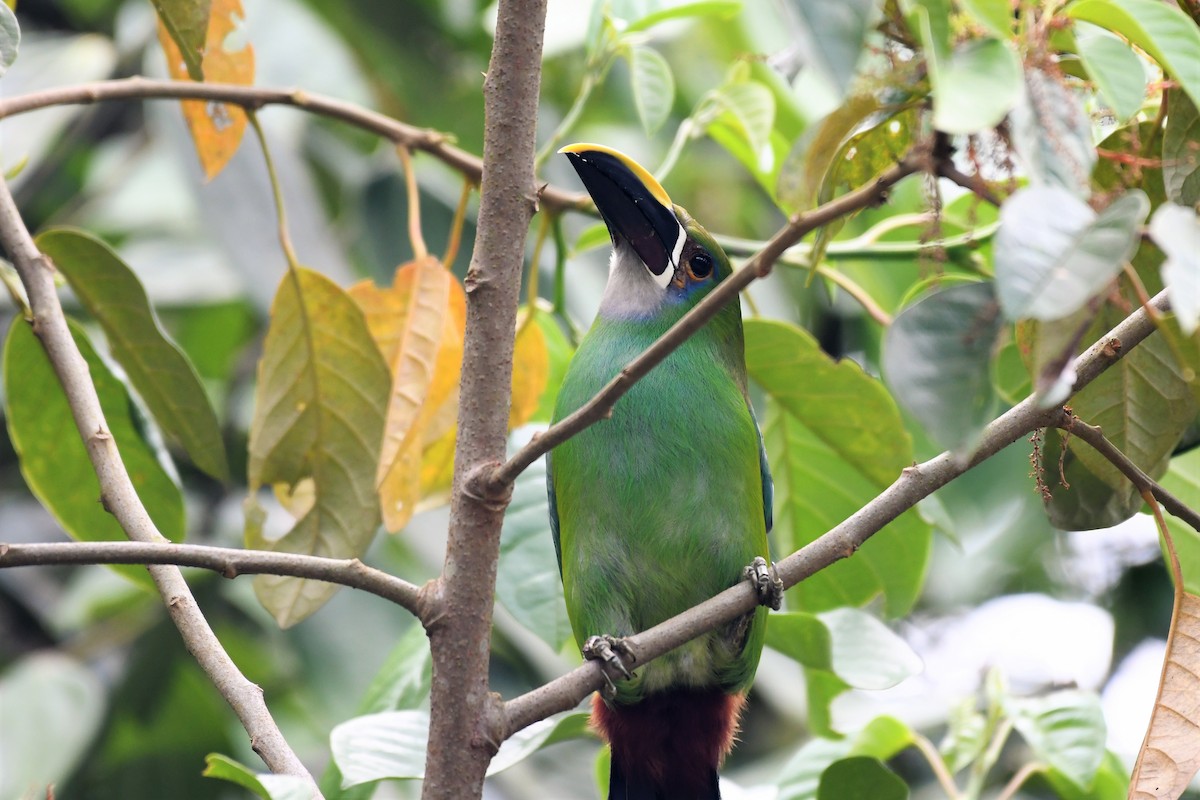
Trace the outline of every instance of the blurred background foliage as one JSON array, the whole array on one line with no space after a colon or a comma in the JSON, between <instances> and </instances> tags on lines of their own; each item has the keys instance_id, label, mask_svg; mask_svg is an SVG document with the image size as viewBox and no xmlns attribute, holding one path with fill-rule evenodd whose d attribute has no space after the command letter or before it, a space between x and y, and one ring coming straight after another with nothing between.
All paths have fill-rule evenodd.
<instances>
[{"instance_id":1,"label":"blurred background foliage","mask_svg":"<svg viewBox=\"0 0 1200 800\"><path fill-rule=\"evenodd\" d=\"M1152 521L1143 513L1101 530L1068 533L1051 527L1029 467L1033 444L1019 442L923 502L857 556L793 590L771 633L738 746L725 771L727 797L815 797L822 769L845 755L885 760L917 797L945 796L930 768L931 737L971 798L997 790L1027 763L1039 773L1011 797L1120 797L1152 704L1173 598ZM906 18L895 3L719 2L688 4L688 15L653 14L678 3L550 1L543 80L541 176L559 186L576 187L567 165L551 155L562 135L617 146L658 172L673 196L739 255L748 255L791 214L867 181L929 132L929 66L914 51L981 42L937 77L946 96L964 79L966 95L932 109L941 129L989 130L1017 103L1005 93L1053 49L1071 102L1085 111L1082 135L1052 134L1094 156L1092 142L1153 122L1163 87L1154 64L1138 54L1133 91L1086 79L1074 42L1053 46L1014 26L1009 2L923 3ZM255 377L274 293L285 270L262 152L250 141L207 183L176 102L156 101L53 108L3 122L0 153L29 228L82 227L112 245L141 281L162 324L195 365L220 423L232 480L215 481L172 447L190 542L241 546ZM932 287L956 286L992 274L996 209L957 188L916 177L897 186L886 205L832 227L748 290L748 361L778 487L776 555L790 552L869 500L901 467L944 450L879 384L885 324ZM198 777L210 752L258 763L236 719L184 650L157 597L105 567L0 570L0 799L40 796L29 787L55 783L57 798L243 797L232 784ZM495 5L477 0L246 0L242 34L254 45L258 86L302 88L375 108L410 123L446 132L468 151L482 150L482 73L487 69ZM215 632L250 679L262 685L277 721L330 797L415 797L414 780L340 790L329 734L352 716L401 708L418 715L428 687L425 639L407 613L371 597L342 590L318 613L282 632L256 599L251 583L194 571L188 578ZM298 260L345 287L367 277L387 286L397 265L414 259L403 170L388 144L345 125L274 106L259 113L278 171ZM491 684L507 698L545 682L578 661L561 604L539 463L519 479L504 527ZM20 0L21 55L2 80L6 97L99 78L167 75L152 6L144 0ZM513 436L515 445L547 420L556 378L595 311L604 281L604 232L587 216L563 216L533 260L547 350L543 392ZM488 798L593 797L598 745L574 721L525 748L565 738L490 779ZM399 536L377 536L366 559L418 584L438 572L447 515L432 496ZM66 534L30 493L6 430L0 437L0 538L14 542L60 541ZM461 193L462 177L441 163L417 155L423 233L433 252L443 253ZM983 422L1028 393L1032 382L1014 333L982 386ZM1004 142L972 138L967 160L1006 194L1018 185ZM1099 191L1154 182L1106 160L1082 181ZM853 407L808 408L801 400L836 388L861 398ZM1179 454L1168 480L1195 493L1200 465ZM871 456L840 446L854 428L880 438ZM473 204L452 270L461 279L471 252ZM866 32L886 28L910 47L887 50ZM287 526L286 511L267 501L268 525ZM1056 740L1051 715L1066 714L1068 741ZM839 287L839 278L871 297L870 309ZM1138 137L1110 148L1127 153L1145 143ZM6 330L17 310L4 304L0 320ZM815 454L833 449L839 473ZM831 445L817 433L844 426Z\"/></svg>"}]
</instances>

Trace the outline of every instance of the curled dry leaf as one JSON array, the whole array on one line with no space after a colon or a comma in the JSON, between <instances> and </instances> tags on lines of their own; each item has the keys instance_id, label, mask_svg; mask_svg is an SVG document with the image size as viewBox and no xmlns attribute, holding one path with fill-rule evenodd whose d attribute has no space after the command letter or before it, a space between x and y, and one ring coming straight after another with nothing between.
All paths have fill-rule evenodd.
<instances>
[{"instance_id":1,"label":"curled dry leaf","mask_svg":"<svg viewBox=\"0 0 1200 800\"><path fill-rule=\"evenodd\" d=\"M253 49L245 39L243 29L245 16L241 0L212 0L202 64L203 75L206 81L250 85L254 82L255 62ZM248 119L242 108L229 104L196 100L183 100L180 104L207 179L215 178L240 146ZM160 20L159 38L171 77L177 80L189 79L188 66L175 41Z\"/></svg>"}]
</instances>

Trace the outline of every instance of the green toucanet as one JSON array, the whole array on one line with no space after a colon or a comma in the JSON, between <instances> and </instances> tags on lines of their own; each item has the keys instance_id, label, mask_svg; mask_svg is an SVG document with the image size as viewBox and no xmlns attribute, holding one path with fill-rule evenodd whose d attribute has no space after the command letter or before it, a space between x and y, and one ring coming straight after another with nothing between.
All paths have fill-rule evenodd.
<instances>
[{"instance_id":1,"label":"green toucanet","mask_svg":"<svg viewBox=\"0 0 1200 800\"><path fill-rule=\"evenodd\" d=\"M746 578L747 566L755 561L763 583L773 490L759 430L748 400L741 312L733 301L629 390L610 415L554 449L549 459L548 486L551 519L568 611L575 637L589 656L620 654L620 638L652 627ZM556 421L577 410L731 272L729 260L713 238L636 162L606 146L579 144L563 148L608 226L613 245L608 280L596 318L569 367L557 396ZM594 701L593 722L611 745L610 797L619 800L711 800L719 797L717 769L732 745L745 693L757 668L765 632L765 607L690 642L615 682L615 691Z\"/></svg>"}]
</instances>

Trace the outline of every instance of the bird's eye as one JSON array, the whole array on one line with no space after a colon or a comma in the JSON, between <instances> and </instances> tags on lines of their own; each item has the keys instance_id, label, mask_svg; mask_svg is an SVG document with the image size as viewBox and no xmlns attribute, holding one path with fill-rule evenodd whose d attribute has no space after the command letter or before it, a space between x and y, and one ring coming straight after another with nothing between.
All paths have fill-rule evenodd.
<instances>
[{"instance_id":1,"label":"bird's eye","mask_svg":"<svg viewBox=\"0 0 1200 800\"><path fill-rule=\"evenodd\" d=\"M691 276L695 280L703 280L709 277L713 271L713 261L711 256L707 253L702 252L693 255L688 264L688 270Z\"/></svg>"}]
</instances>

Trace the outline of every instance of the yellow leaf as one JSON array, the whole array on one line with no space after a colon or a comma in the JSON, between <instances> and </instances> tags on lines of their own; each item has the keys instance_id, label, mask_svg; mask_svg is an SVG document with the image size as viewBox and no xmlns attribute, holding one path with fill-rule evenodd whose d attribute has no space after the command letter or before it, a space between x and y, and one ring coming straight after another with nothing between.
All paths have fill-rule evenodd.
<instances>
[{"instance_id":1,"label":"yellow leaf","mask_svg":"<svg viewBox=\"0 0 1200 800\"><path fill-rule=\"evenodd\" d=\"M351 288L350 292L363 310L369 328L391 371L393 382L377 478L385 526L394 533L408 523L421 493L422 451L454 429L466 314L465 295L459 282L436 258L428 255L398 268L392 287L381 289L366 281Z\"/></svg>"},{"instance_id":2,"label":"yellow leaf","mask_svg":"<svg viewBox=\"0 0 1200 800\"><path fill-rule=\"evenodd\" d=\"M1184 592L1169 637L1161 681L1150 724L1131 778L1129 800L1157 800L1161 798L1178 798L1184 791L1200 767L1200 597Z\"/></svg>"},{"instance_id":3,"label":"yellow leaf","mask_svg":"<svg viewBox=\"0 0 1200 800\"><path fill-rule=\"evenodd\" d=\"M442 504L448 500L453 475L454 457L457 438L456 428L452 428L438 440L427 446L423 454L420 478L420 507L435 507Z\"/></svg>"},{"instance_id":4,"label":"yellow leaf","mask_svg":"<svg viewBox=\"0 0 1200 800\"><path fill-rule=\"evenodd\" d=\"M547 385L549 369L549 357L545 338L541 328L534 319L530 318L528 309L518 323L514 349L512 384L512 403L510 408L509 429L513 429L527 422L538 409L541 396Z\"/></svg>"},{"instance_id":5,"label":"yellow leaf","mask_svg":"<svg viewBox=\"0 0 1200 800\"><path fill-rule=\"evenodd\" d=\"M208 81L250 85L254 82L255 62L252 46L243 39L244 14L241 0L212 0L207 36L202 61L203 74ZM238 106L223 103L195 100L183 100L180 104L207 179L215 177L238 149L247 123L245 112ZM170 75L177 80L189 80L188 70L179 48L160 21L158 32Z\"/></svg>"}]
</instances>

